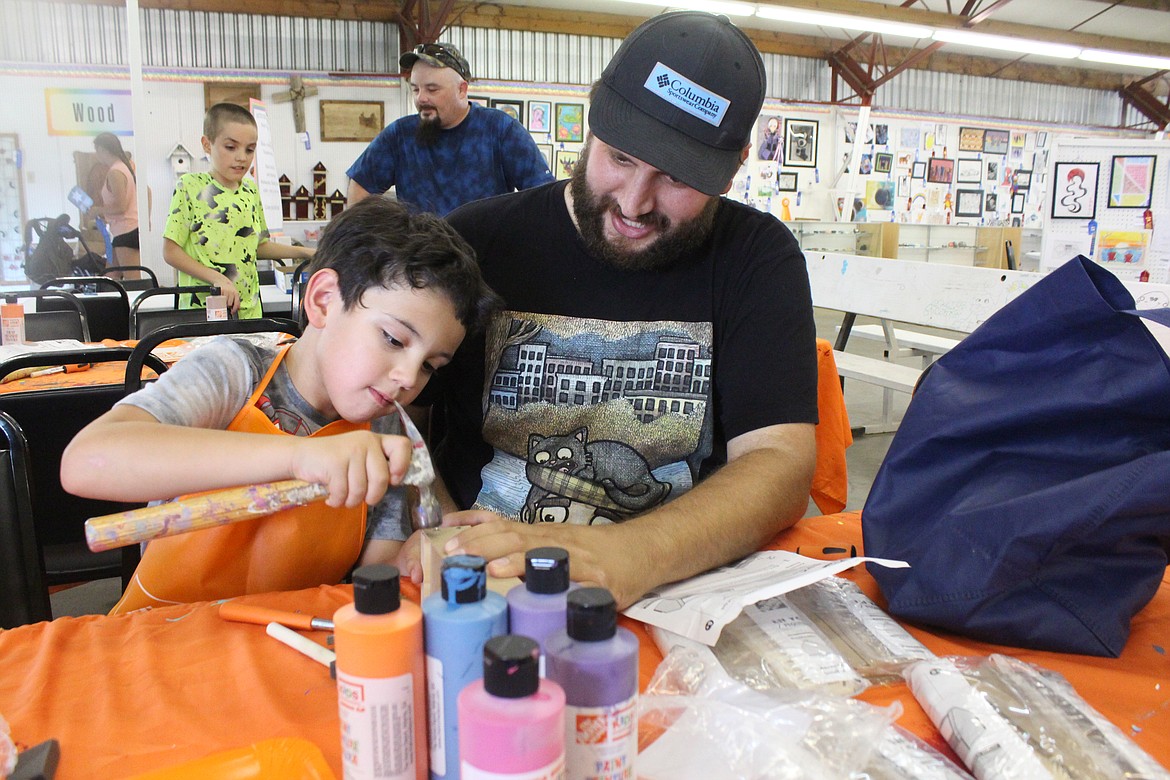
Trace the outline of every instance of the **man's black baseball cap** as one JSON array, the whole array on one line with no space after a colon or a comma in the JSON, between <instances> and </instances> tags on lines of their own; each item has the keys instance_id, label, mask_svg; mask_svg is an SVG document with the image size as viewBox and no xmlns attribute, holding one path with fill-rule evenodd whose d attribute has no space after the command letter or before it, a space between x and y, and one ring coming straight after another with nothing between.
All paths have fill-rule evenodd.
<instances>
[{"instance_id":1,"label":"man's black baseball cap","mask_svg":"<svg viewBox=\"0 0 1170 780\"><path fill-rule=\"evenodd\" d=\"M450 68L457 72L465 81L471 81L471 72L468 62L452 44L443 42L420 44L413 49L402 54L399 61L400 67L404 70L410 70L419 59L435 68Z\"/></svg>"}]
</instances>

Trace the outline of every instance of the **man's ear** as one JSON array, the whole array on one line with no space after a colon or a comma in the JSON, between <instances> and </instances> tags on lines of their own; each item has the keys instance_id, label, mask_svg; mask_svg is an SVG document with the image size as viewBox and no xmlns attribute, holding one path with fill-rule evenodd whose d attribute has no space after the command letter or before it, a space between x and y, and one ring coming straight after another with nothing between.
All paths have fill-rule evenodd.
<instances>
[{"instance_id":1,"label":"man's ear","mask_svg":"<svg viewBox=\"0 0 1170 780\"><path fill-rule=\"evenodd\" d=\"M338 306L344 306L339 283L339 279L335 270L328 268L317 270L308 281L302 299L306 321L311 327L322 328L332 305L335 311Z\"/></svg>"},{"instance_id":2,"label":"man's ear","mask_svg":"<svg viewBox=\"0 0 1170 780\"><path fill-rule=\"evenodd\" d=\"M458 95L460 99L466 99L468 94L469 87L469 83L466 79L461 79L458 90Z\"/></svg>"},{"instance_id":3,"label":"man's ear","mask_svg":"<svg viewBox=\"0 0 1170 780\"><path fill-rule=\"evenodd\" d=\"M740 163L741 167L747 160L751 147L751 143L749 143L742 149ZM725 195L729 192L733 185L734 181L734 176L728 182L721 194Z\"/></svg>"}]
</instances>

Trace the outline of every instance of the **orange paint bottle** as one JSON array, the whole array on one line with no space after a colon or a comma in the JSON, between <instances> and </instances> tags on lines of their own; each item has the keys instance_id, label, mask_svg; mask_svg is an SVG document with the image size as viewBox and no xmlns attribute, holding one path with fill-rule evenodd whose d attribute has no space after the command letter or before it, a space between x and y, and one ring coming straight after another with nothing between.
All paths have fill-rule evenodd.
<instances>
[{"instance_id":1,"label":"orange paint bottle","mask_svg":"<svg viewBox=\"0 0 1170 780\"><path fill-rule=\"evenodd\" d=\"M399 572L394 566L378 564L358 568L353 575L355 602L338 609L334 615L336 663L344 775L345 780L425 780L428 775L422 610L415 603L400 601Z\"/></svg>"}]
</instances>

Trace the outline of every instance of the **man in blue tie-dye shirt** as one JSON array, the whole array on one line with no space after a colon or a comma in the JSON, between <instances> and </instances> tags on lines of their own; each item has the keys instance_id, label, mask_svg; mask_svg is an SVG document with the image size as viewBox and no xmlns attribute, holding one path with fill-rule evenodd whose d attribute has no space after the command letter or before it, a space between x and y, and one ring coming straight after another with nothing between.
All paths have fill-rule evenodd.
<instances>
[{"instance_id":1,"label":"man in blue tie-dye shirt","mask_svg":"<svg viewBox=\"0 0 1170 780\"><path fill-rule=\"evenodd\" d=\"M450 43L422 44L401 56L400 67L410 70L410 84L419 114L402 117L385 128L347 171L350 181L348 196L351 205L374 193L380 194L395 186L397 199L442 216L465 203L554 181L546 160L528 132L514 119L500 111L468 102L467 94L470 69L467 62Z\"/></svg>"}]
</instances>

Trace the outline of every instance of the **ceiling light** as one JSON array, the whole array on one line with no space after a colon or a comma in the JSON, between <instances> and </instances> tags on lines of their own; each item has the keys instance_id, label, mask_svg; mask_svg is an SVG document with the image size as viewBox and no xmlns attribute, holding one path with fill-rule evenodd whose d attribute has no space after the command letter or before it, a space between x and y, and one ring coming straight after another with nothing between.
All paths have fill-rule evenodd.
<instances>
[{"instance_id":1,"label":"ceiling light","mask_svg":"<svg viewBox=\"0 0 1170 780\"><path fill-rule=\"evenodd\" d=\"M933 37L936 41L1013 53L1028 54L1055 58L1070 59L1077 57L1081 53L1080 47L1011 37L985 34L966 30L948 29L934 30Z\"/></svg>"},{"instance_id":2,"label":"ceiling light","mask_svg":"<svg viewBox=\"0 0 1170 780\"><path fill-rule=\"evenodd\" d=\"M1165 70L1170 69L1170 58L1094 49L1084 49L1078 57L1083 60L1108 64L1125 65L1140 68L1146 68L1154 70Z\"/></svg>"},{"instance_id":3,"label":"ceiling light","mask_svg":"<svg viewBox=\"0 0 1170 780\"><path fill-rule=\"evenodd\" d=\"M747 2L738 2L734 0L684 0L680 2L670 2L670 0L618 0L631 4L651 6L676 10L692 10L731 16L752 16L755 12L755 5Z\"/></svg>"},{"instance_id":4,"label":"ceiling light","mask_svg":"<svg viewBox=\"0 0 1170 780\"><path fill-rule=\"evenodd\" d=\"M758 17L787 22L837 28L853 31L866 32L897 37L924 38L931 36L931 28L923 26L883 20L779 6L767 5L760 5L755 13Z\"/></svg>"}]
</instances>

